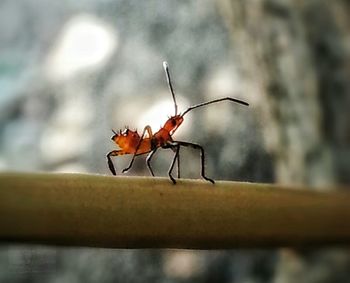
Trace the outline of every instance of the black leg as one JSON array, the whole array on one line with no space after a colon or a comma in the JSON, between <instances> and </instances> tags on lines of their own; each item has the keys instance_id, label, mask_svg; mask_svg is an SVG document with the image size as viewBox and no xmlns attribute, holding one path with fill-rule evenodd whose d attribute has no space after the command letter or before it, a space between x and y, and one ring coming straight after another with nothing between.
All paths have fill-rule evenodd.
<instances>
[{"instance_id":1,"label":"black leg","mask_svg":"<svg viewBox=\"0 0 350 283\"><path fill-rule=\"evenodd\" d=\"M172 175L173 174L171 174L174 167L174 165L178 157L179 151L180 146L176 144L177 145L171 145L170 148L174 150L175 148L175 153L171 164L169 169L168 172L169 177L173 183L174 184L176 184L176 181Z\"/></svg>"},{"instance_id":2,"label":"black leg","mask_svg":"<svg viewBox=\"0 0 350 283\"><path fill-rule=\"evenodd\" d=\"M180 154L179 150L180 152L180 147L178 148L177 159L177 176L179 180L180 178Z\"/></svg>"},{"instance_id":3,"label":"black leg","mask_svg":"<svg viewBox=\"0 0 350 283\"><path fill-rule=\"evenodd\" d=\"M132 158L128 166L122 170L122 173L126 173L132 166L136 156L137 156L136 151L137 153L138 147L135 151L135 153L134 153Z\"/></svg>"},{"instance_id":4,"label":"black leg","mask_svg":"<svg viewBox=\"0 0 350 283\"><path fill-rule=\"evenodd\" d=\"M197 144L193 143L179 141L175 141L174 143L179 145L182 146L195 148L200 150L201 162L201 177L210 182L214 184L215 183L214 180L208 177L206 177L205 172L205 155L203 147Z\"/></svg>"},{"instance_id":5,"label":"black leg","mask_svg":"<svg viewBox=\"0 0 350 283\"><path fill-rule=\"evenodd\" d=\"M177 177L179 180L180 176L180 153L178 153L177 156ZM165 148L171 148L174 153L176 153L177 147L176 145L172 146L171 145L168 147Z\"/></svg>"},{"instance_id":6,"label":"black leg","mask_svg":"<svg viewBox=\"0 0 350 283\"><path fill-rule=\"evenodd\" d=\"M148 155L146 159L146 163L149 170L152 176L154 176L154 174L150 163L152 158L154 154L157 150L157 148L155 148L155 149L151 151Z\"/></svg>"},{"instance_id":7,"label":"black leg","mask_svg":"<svg viewBox=\"0 0 350 283\"><path fill-rule=\"evenodd\" d=\"M120 150L114 150L110 152L109 152L106 157L107 157L108 166L110 170L113 175L116 175L116 171L112 161L111 156L117 156L122 155L125 153Z\"/></svg>"}]
</instances>

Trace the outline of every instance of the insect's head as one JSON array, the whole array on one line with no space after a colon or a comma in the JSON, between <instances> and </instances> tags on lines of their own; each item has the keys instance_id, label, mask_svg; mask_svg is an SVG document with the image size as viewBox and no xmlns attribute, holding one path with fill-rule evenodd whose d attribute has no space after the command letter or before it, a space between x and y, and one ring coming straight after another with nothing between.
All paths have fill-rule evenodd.
<instances>
[{"instance_id":1,"label":"insect's head","mask_svg":"<svg viewBox=\"0 0 350 283\"><path fill-rule=\"evenodd\" d=\"M170 117L166 122L163 128L167 130L170 134L173 134L176 130L182 123L183 121L183 117L180 115L177 115Z\"/></svg>"},{"instance_id":2,"label":"insect's head","mask_svg":"<svg viewBox=\"0 0 350 283\"><path fill-rule=\"evenodd\" d=\"M136 132L138 131L133 131L127 128L126 127L123 131L121 130L118 131L120 132L116 132L112 130L114 134L111 139L121 148L131 147L136 145L138 144L140 140L140 135Z\"/></svg>"}]
</instances>

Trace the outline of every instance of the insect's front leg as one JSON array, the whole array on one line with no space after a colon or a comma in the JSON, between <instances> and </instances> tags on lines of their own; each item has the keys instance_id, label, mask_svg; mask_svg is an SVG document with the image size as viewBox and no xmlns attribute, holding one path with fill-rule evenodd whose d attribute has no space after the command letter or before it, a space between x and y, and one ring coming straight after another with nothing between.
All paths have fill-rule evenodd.
<instances>
[{"instance_id":1,"label":"insect's front leg","mask_svg":"<svg viewBox=\"0 0 350 283\"><path fill-rule=\"evenodd\" d=\"M176 182L172 175L172 170L173 172L174 165L177 159L178 163L177 162L178 166L178 178L180 178L180 174L179 167L180 169L179 160L179 153L180 147L179 145L175 145L172 149L175 153L173 159L173 160L168 171L168 175L171 180L174 183L172 184L176 184Z\"/></svg>"},{"instance_id":2,"label":"insect's front leg","mask_svg":"<svg viewBox=\"0 0 350 283\"><path fill-rule=\"evenodd\" d=\"M175 179L172 175L172 173L176 160L177 162L177 175L179 179L180 177L180 170L179 155L180 145L172 141L170 142L169 142L161 148L168 149L170 148L174 153L174 156L171 164L168 171L168 175L171 180L174 183L172 184L176 184L176 180Z\"/></svg>"},{"instance_id":3,"label":"insect's front leg","mask_svg":"<svg viewBox=\"0 0 350 283\"><path fill-rule=\"evenodd\" d=\"M179 180L180 178L180 147L178 148L177 161L177 176Z\"/></svg>"},{"instance_id":4,"label":"insect's front leg","mask_svg":"<svg viewBox=\"0 0 350 283\"><path fill-rule=\"evenodd\" d=\"M110 152L106 155L107 159L108 166L110 170L113 175L116 175L116 171L114 165L112 161L111 156L116 156L123 155L126 153L122 150L114 150Z\"/></svg>"},{"instance_id":5,"label":"insect's front leg","mask_svg":"<svg viewBox=\"0 0 350 283\"><path fill-rule=\"evenodd\" d=\"M174 141L174 144L178 144L179 146L190 147L197 149L200 151L201 165L201 177L206 180L214 184L215 182L214 180L206 176L205 171L205 155L203 147L198 144L186 142L180 141Z\"/></svg>"},{"instance_id":6,"label":"insect's front leg","mask_svg":"<svg viewBox=\"0 0 350 283\"><path fill-rule=\"evenodd\" d=\"M147 153L147 151L145 152L138 153L138 151L140 147L142 141L143 141L146 131L150 140L151 140L152 136L153 136L151 127L150 126L146 126L143 131L141 136L140 140L135 149L135 151L131 160L128 166L122 170L122 173L124 173L128 171L132 166L136 155L140 154Z\"/></svg>"},{"instance_id":7,"label":"insect's front leg","mask_svg":"<svg viewBox=\"0 0 350 283\"><path fill-rule=\"evenodd\" d=\"M177 178L180 179L180 147L178 146L174 146L171 148L175 155L174 154L174 158L176 155L177 171Z\"/></svg>"}]
</instances>

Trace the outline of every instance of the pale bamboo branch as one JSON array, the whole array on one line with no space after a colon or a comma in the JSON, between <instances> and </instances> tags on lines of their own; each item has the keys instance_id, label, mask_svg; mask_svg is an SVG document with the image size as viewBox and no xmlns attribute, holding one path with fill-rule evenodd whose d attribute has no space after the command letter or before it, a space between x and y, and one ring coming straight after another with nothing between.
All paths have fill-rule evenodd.
<instances>
[{"instance_id":1,"label":"pale bamboo branch","mask_svg":"<svg viewBox=\"0 0 350 283\"><path fill-rule=\"evenodd\" d=\"M116 248L186 248L213 249L251 247L265 247L350 244L350 194L345 192L332 192L326 193L316 192L305 189L286 189L275 185L229 182L218 182L214 185L203 181L180 180L175 186L166 178L109 177L94 175L70 174L37 174L3 173L0 177L0 241L4 243L9 242L32 243L75 246L90 246Z\"/></svg>"}]
</instances>

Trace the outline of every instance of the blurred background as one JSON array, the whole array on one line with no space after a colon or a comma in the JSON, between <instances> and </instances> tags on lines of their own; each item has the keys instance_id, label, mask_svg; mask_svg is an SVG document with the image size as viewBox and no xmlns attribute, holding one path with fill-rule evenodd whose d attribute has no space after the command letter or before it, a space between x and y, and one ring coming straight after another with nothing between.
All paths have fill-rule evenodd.
<instances>
[{"instance_id":1,"label":"blurred background","mask_svg":"<svg viewBox=\"0 0 350 283\"><path fill-rule=\"evenodd\" d=\"M283 0L149 1L119 0L54 1L34 0L1 0L0 5L0 171L110 173L106 164L106 153L116 148L110 139L113 131L129 127L141 131L145 125L151 125L155 132L174 111L162 66L163 61L168 60L180 111L194 104L225 96L231 96L250 102L250 107L227 103L218 104L190 113L176 134L175 139L200 143L205 149L207 175L217 180L231 180L311 185L315 190L350 184L350 3L345 0L315 0L305 1ZM320 282L350 282L350 257L348 249L297 250L249 250L217 251L80 249L33 246L0 246L0 282ZM187 178L199 178L199 154L189 148L181 151L182 175ZM165 177L173 154L163 149L154 156L153 165L156 175ZM149 175L141 156L128 175ZM118 172L128 164L128 156L114 159Z\"/></svg>"}]
</instances>

